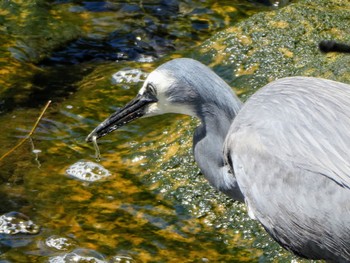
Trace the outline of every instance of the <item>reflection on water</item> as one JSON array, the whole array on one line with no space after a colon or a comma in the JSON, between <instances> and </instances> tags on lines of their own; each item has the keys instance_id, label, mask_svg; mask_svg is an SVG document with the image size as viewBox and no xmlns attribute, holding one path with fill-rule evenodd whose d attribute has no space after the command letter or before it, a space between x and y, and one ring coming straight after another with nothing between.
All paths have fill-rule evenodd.
<instances>
[{"instance_id":1,"label":"reflection on water","mask_svg":"<svg viewBox=\"0 0 350 263\"><path fill-rule=\"evenodd\" d=\"M185 50L202 41L217 31L257 11L254 1L196 1L164 1L160 0L150 1L77 1L71 0L57 1L35 0L30 1L18 0L2 0L0 4L0 67L0 92L2 100L0 102L0 112L4 112L20 107L36 107L40 104L45 104L48 99L53 98L57 100L67 97L78 88L76 83L83 79L99 63L106 61L122 61L129 60L143 62L151 62L158 58L177 50ZM283 5L286 1L269 1Z\"/></svg>"},{"instance_id":2,"label":"reflection on water","mask_svg":"<svg viewBox=\"0 0 350 263\"><path fill-rule=\"evenodd\" d=\"M118 107L135 95L145 76L160 63L160 57L175 50L180 51L196 44L214 32L240 19L253 11L252 6L232 5L231 1L150 1L146 4L139 1L6 1L0 2L1 48L0 91L2 95L0 123L2 127L0 156L5 153L31 130L41 110L40 105L51 99L55 100L40 123L32 139L0 163L0 215L13 211L12 215L20 215L15 229L21 229L22 234L10 235L0 231L0 260L12 262L235 262L270 261L276 257L288 260L292 257L280 249L257 224L247 217L244 205L235 203L213 190L201 176L191 154L192 133L197 123L188 117L168 116L139 120L104 138L99 142L102 155L101 166L96 166L93 147L84 140L89 131ZM90 177L82 181L71 178L76 175ZM97 174L105 178L95 181L89 180ZM23 229L34 230L29 234L24 234Z\"/></svg>"}]
</instances>

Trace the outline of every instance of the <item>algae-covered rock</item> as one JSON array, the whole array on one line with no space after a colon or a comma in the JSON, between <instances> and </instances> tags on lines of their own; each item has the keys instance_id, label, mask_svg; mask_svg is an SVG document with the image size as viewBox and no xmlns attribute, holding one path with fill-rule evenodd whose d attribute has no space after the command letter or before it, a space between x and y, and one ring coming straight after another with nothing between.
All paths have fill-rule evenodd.
<instances>
[{"instance_id":1,"label":"algae-covered rock","mask_svg":"<svg viewBox=\"0 0 350 263\"><path fill-rule=\"evenodd\" d=\"M217 34L203 44L195 56L199 56L205 63L209 64L235 88L241 93L251 95L256 89L277 78L299 75L321 77L350 83L350 74L346 66L350 61L350 56L339 54L322 54L318 49L318 43L324 39L334 39L345 42L350 42L350 37L348 33L348 28L350 20L350 2L337 0L329 1L316 1L302 0L281 9L257 14L246 20Z\"/></svg>"}]
</instances>

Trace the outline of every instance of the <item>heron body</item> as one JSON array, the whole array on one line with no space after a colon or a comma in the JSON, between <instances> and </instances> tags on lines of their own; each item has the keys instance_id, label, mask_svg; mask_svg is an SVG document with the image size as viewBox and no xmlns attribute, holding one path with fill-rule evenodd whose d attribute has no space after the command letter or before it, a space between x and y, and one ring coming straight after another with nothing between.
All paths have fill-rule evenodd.
<instances>
[{"instance_id":1,"label":"heron body","mask_svg":"<svg viewBox=\"0 0 350 263\"><path fill-rule=\"evenodd\" d=\"M323 79L300 77L293 77L278 80L267 85L251 97L245 104L233 122L228 133L225 144L225 152L233 170L250 212L258 219L269 233L284 247L305 258L325 259L337 262L350 260L350 112L350 85Z\"/></svg>"},{"instance_id":2,"label":"heron body","mask_svg":"<svg viewBox=\"0 0 350 263\"><path fill-rule=\"evenodd\" d=\"M198 117L202 124L196 128L193 139L195 159L204 175L213 186L236 200L246 202L250 216L260 221L269 234L285 248L302 257L313 259L323 259L335 262L350 262L350 85L323 79L302 77L287 78L275 81L265 86L255 94L243 105L225 82L207 67L192 59L176 59L162 65L150 74L136 97L122 109L113 114L92 131L86 140L90 141L94 137L100 137L141 116L151 116L166 113L180 113Z\"/></svg>"}]
</instances>

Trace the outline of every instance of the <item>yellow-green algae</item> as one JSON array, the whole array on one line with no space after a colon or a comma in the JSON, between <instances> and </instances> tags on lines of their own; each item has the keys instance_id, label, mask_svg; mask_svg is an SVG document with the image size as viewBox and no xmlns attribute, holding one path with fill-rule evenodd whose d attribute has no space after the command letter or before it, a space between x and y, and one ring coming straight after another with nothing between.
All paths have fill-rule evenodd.
<instances>
[{"instance_id":1,"label":"yellow-green algae","mask_svg":"<svg viewBox=\"0 0 350 263\"><path fill-rule=\"evenodd\" d=\"M349 43L350 39L348 32L348 26L350 22L350 2L337 0L331 1L318 1L300 0L281 9L268 12L261 12L244 21L217 34L205 42L200 50L195 55L221 73L229 83L247 98L257 89L277 78L296 75L321 77L350 83L350 74L345 66L349 63L350 58L346 55L332 53L326 55L319 52L318 43L325 39L332 39Z\"/></svg>"}]
</instances>

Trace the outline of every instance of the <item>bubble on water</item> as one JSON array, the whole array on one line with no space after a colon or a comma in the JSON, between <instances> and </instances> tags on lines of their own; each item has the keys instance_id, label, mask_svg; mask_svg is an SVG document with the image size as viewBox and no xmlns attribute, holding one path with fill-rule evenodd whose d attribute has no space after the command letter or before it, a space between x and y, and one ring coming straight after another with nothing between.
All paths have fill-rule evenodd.
<instances>
[{"instance_id":1,"label":"bubble on water","mask_svg":"<svg viewBox=\"0 0 350 263\"><path fill-rule=\"evenodd\" d=\"M65 237L62 237L54 235L47 238L45 241L46 246L53 248L60 251L66 251L74 247L76 244L74 241L69 238Z\"/></svg>"},{"instance_id":2,"label":"bubble on water","mask_svg":"<svg viewBox=\"0 0 350 263\"><path fill-rule=\"evenodd\" d=\"M81 249L81 248L75 250L71 252L60 256L56 256L49 259L49 263L87 263L85 262L94 263L107 263L103 255L93 250L87 249Z\"/></svg>"},{"instance_id":3,"label":"bubble on water","mask_svg":"<svg viewBox=\"0 0 350 263\"><path fill-rule=\"evenodd\" d=\"M24 234L36 234L40 231L40 227L32 222L27 216L21 213L17 212L10 212L0 216L0 234L5 234L12 235L21 233Z\"/></svg>"},{"instance_id":4,"label":"bubble on water","mask_svg":"<svg viewBox=\"0 0 350 263\"><path fill-rule=\"evenodd\" d=\"M79 161L67 168L66 172L68 175L81 180L91 182L97 181L110 176L111 174L110 172L101 165L90 161Z\"/></svg>"},{"instance_id":5,"label":"bubble on water","mask_svg":"<svg viewBox=\"0 0 350 263\"><path fill-rule=\"evenodd\" d=\"M128 83L136 83L145 80L148 74L144 72L143 72L139 69L128 69L128 68L119 71L112 75L112 82L113 84Z\"/></svg>"}]
</instances>

